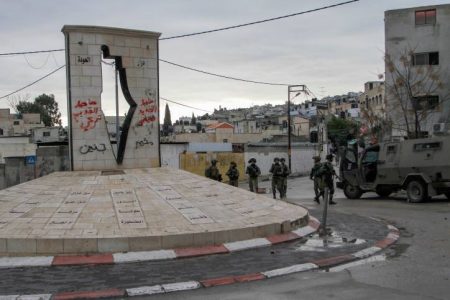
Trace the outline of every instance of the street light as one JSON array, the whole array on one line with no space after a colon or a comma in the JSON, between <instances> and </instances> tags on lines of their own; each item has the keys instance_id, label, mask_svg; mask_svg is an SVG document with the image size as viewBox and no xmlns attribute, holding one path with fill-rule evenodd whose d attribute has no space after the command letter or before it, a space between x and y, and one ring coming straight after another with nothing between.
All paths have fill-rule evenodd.
<instances>
[{"instance_id":1,"label":"street light","mask_svg":"<svg viewBox=\"0 0 450 300\"><path fill-rule=\"evenodd\" d=\"M306 92L306 86L304 85L289 85L288 88L288 97L287 110L288 140L288 164L290 171L291 169L291 133L292 129L291 128L290 107L291 100L298 96L303 92ZM295 96L291 98L291 93L296 93Z\"/></svg>"}]
</instances>

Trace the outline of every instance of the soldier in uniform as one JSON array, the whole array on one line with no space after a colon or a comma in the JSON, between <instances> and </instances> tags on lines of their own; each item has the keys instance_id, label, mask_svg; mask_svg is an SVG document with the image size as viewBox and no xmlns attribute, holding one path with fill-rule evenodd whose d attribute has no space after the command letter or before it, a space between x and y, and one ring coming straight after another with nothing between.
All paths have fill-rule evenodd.
<instances>
[{"instance_id":1,"label":"soldier in uniform","mask_svg":"<svg viewBox=\"0 0 450 300\"><path fill-rule=\"evenodd\" d=\"M230 166L226 174L229 178L229 184L233 186L238 187L239 170L237 169L237 165L233 160L231 163L230 161Z\"/></svg>"},{"instance_id":2,"label":"soldier in uniform","mask_svg":"<svg viewBox=\"0 0 450 300\"><path fill-rule=\"evenodd\" d=\"M283 197L283 179L282 174L283 176L283 171L279 158L275 157L272 165L269 171L272 175L272 188L273 198L276 199L276 190L278 190L280 194L280 199L284 198Z\"/></svg>"},{"instance_id":3,"label":"soldier in uniform","mask_svg":"<svg viewBox=\"0 0 450 300\"><path fill-rule=\"evenodd\" d=\"M249 164L246 169L246 174L248 174L249 178L249 188L251 192L253 192L257 193L258 191L258 177L261 173L260 169L256 164L256 160L255 158L251 158L248 162Z\"/></svg>"},{"instance_id":4,"label":"soldier in uniform","mask_svg":"<svg viewBox=\"0 0 450 300\"><path fill-rule=\"evenodd\" d=\"M314 188L315 196L314 201L320 204L320 196L323 195L323 194L320 188L320 178L318 175L318 171L320 168L321 167L320 156L315 156L313 157L314 163L314 165L311 170L310 175L310 179L313 180L314 184Z\"/></svg>"},{"instance_id":5,"label":"soldier in uniform","mask_svg":"<svg viewBox=\"0 0 450 300\"><path fill-rule=\"evenodd\" d=\"M218 181L222 181L222 175L221 175L219 170L216 165L217 164L217 160L213 159L211 162L211 164L205 171L205 176L208 178Z\"/></svg>"},{"instance_id":6,"label":"soldier in uniform","mask_svg":"<svg viewBox=\"0 0 450 300\"><path fill-rule=\"evenodd\" d=\"M322 164L321 169L320 167L319 173L325 186L328 187L329 191L329 204L333 205L338 203L333 201L334 189L334 177L336 173L332 164L333 156L332 154L328 154L326 157L326 162Z\"/></svg>"},{"instance_id":7,"label":"soldier in uniform","mask_svg":"<svg viewBox=\"0 0 450 300\"><path fill-rule=\"evenodd\" d=\"M289 168L285 163L285 158L281 158L280 161L281 166L283 171L282 178L282 184L283 194L282 198L286 198L287 190L287 177L288 177L290 173L290 169Z\"/></svg>"}]
</instances>

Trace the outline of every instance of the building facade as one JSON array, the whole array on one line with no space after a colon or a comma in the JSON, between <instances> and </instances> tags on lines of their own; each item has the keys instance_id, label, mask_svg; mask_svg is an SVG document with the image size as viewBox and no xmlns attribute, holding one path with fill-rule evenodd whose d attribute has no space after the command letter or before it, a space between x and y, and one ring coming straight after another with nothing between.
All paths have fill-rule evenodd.
<instances>
[{"instance_id":1,"label":"building facade","mask_svg":"<svg viewBox=\"0 0 450 300\"><path fill-rule=\"evenodd\" d=\"M433 134L434 129L443 127L435 124L448 124L450 119L450 38L450 4L445 5L427 6L385 11L385 50L386 56L385 65L386 103L387 118L391 124L393 136L424 136Z\"/></svg>"}]
</instances>

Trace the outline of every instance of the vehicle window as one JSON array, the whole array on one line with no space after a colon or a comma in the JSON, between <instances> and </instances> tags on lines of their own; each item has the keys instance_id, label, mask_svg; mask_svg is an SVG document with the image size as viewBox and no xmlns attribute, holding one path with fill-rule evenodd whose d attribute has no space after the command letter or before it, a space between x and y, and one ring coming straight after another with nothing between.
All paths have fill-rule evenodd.
<instances>
[{"instance_id":1,"label":"vehicle window","mask_svg":"<svg viewBox=\"0 0 450 300\"><path fill-rule=\"evenodd\" d=\"M437 150L441 148L441 142L432 142L428 143L422 143L414 144L414 151L434 150Z\"/></svg>"},{"instance_id":2,"label":"vehicle window","mask_svg":"<svg viewBox=\"0 0 450 300\"><path fill-rule=\"evenodd\" d=\"M345 158L347 158L345 159L352 163L356 163L357 159L356 161L356 157L355 154L351 151L347 151L346 154Z\"/></svg>"},{"instance_id":3,"label":"vehicle window","mask_svg":"<svg viewBox=\"0 0 450 300\"><path fill-rule=\"evenodd\" d=\"M377 161L378 159L378 152L372 151L368 151L370 152L366 152L364 157L362 161L364 163L373 163Z\"/></svg>"}]
</instances>

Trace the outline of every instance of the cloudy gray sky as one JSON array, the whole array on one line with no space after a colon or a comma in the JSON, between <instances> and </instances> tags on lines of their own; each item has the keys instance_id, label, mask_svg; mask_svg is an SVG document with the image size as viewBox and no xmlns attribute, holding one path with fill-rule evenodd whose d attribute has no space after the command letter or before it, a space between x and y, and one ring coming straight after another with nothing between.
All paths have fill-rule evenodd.
<instances>
[{"instance_id":1,"label":"cloudy gray sky","mask_svg":"<svg viewBox=\"0 0 450 300\"><path fill-rule=\"evenodd\" d=\"M160 58L183 65L214 73L258 81L295 84L305 84L319 98L326 96L362 90L364 82L378 79L377 75L384 71L383 57L384 45L384 10L447 3L441 0L361 0L347 5L271 22L231 30L184 38L160 41ZM60 0L0 0L0 53L54 49L64 48L63 25L91 25L117 27L161 32L163 37L189 33L230 26L299 12L339 3L346 0L167 0L92 0L88 1ZM287 100L287 88L282 86L268 86L231 81L190 71L160 62L160 96L181 103L208 111L220 107L234 108L266 103L281 104ZM29 84L64 64L64 52L56 52L30 55L0 56L0 97ZM16 99L29 95L31 100L38 95L44 93L55 95L63 115L63 122L67 124L66 86L65 73L63 69L38 83L16 94ZM114 114L113 71L105 66L104 92L102 104L106 114ZM206 112L169 103L173 121L181 116L201 115ZM9 107L7 99L0 99L0 108ZM296 103L306 100L307 95L295 98ZM165 107L166 101L161 100L161 108ZM125 111L125 105L121 105L121 113Z\"/></svg>"}]
</instances>

